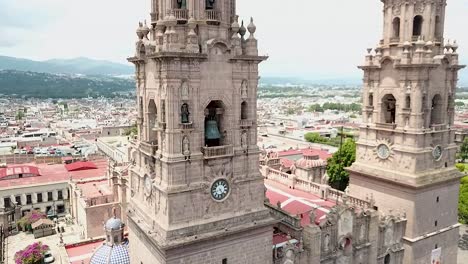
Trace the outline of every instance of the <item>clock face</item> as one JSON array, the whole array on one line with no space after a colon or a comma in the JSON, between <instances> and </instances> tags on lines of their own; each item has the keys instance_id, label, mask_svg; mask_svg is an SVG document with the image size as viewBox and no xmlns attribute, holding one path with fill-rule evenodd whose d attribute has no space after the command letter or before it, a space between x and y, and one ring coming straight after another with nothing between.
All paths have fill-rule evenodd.
<instances>
[{"instance_id":1,"label":"clock face","mask_svg":"<svg viewBox=\"0 0 468 264\"><path fill-rule=\"evenodd\" d=\"M440 160L442 156L442 147L440 146L436 146L433 150L432 154L435 160Z\"/></svg>"},{"instance_id":2,"label":"clock face","mask_svg":"<svg viewBox=\"0 0 468 264\"><path fill-rule=\"evenodd\" d=\"M147 174L144 179L144 182L145 192L147 196L150 196L152 192L152 180Z\"/></svg>"},{"instance_id":3,"label":"clock face","mask_svg":"<svg viewBox=\"0 0 468 264\"><path fill-rule=\"evenodd\" d=\"M385 144L380 144L377 148L377 154L379 158L384 159L388 159L390 156L390 148Z\"/></svg>"},{"instance_id":4,"label":"clock face","mask_svg":"<svg viewBox=\"0 0 468 264\"><path fill-rule=\"evenodd\" d=\"M228 196L230 189L229 184L226 180L222 179L219 179L214 182L211 187L211 194L214 199L218 201L222 201L223 200Z\"/></svg>"}]
</instances>

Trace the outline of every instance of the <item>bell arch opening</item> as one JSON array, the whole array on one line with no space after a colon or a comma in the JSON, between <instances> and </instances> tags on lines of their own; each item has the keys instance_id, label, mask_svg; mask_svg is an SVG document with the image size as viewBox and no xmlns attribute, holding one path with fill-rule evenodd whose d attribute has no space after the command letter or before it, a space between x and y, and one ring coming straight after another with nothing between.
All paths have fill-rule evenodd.
<instances>
[{"instance_id":1,"label":"bell arch opening","mask_svg":"<svg viewBox=\"0 0 468 264\"><path fill-rule=\"evenodd\" d=\"M205 147L214 147L221 146L224 139L221 131L224 131L224 112L225 108L222 101L217 100L215 101L211 101L205 109Z\"/></svg>"},{"instance_id":2,"label":"bell arch opening","mask_svg":"<svg viewBox=\"0 0 468 264\"><path fill-rule=\"evenodd\" d=\"M149 140L151 141L156 140L157 136L156 132L153 131L153 128L157 127L158 120L157 115L157 107L154 100L152 99L150 99L148 106L148 112L147 117L148 115L148 124L150 132L149 134L150 136Z\"/></svg>"},{"instance_id":3,"label":"bell arch opening","mask_svg":"<svg viewBox=\"0 0 468 264\"><path fill-rule=\"evenodd\" d=\"M442 103L442 97L438 94L434 96L432 100L431 115L431 120L430 124L433 125L435 125L442 124L443 120L442 119L443 112Z\"/></svg>"},{"instance_id":4,"label":"bell arch opening","mask_svg":"<svg viewBox=\"0 0 468 264\"><path fill-rule=\"evenodd\" d=\"M413 36L421 36L422 32L423 17L419 15L418 15L414 17L413 22Z\"/></svg>"},{"instance_id":5,"label":"bell arch opening","mask_svg":"<svg viewBox=\"0 0 468 264\"><path fill-rule=\"evenodd\" d=\"M393 25L393 36L391 37L395 38L399 38L400 36L400 19L399 17L395 17L393 20L392 27Z\"/></svg>"},{"instance_id":6,"label":"bell arch opening","mask_svg":"<svg viewBox=\"0 0 468 264\"><path fill-rule=\"evenodd\" d=\"M442 30L440 18L439 16L436 16L435 21L435 30L434 35L435 33L435 38L440 41L442 37Z\"/></svg>"},{"instance_id":7,"label":"bell arch opening","mask_svg":"<svg viewBox=\"0 0 468 264\"><path fill-rule=\"evenodd\" d=\"M241 105L241 120L244 120L248 119L248 111L247 102L243 101Z\"/></svg>"},{"instance_id":8,"label":"bell arch opening","mask_svg":"<svg viewBox=\"0 0 468 264\"><path fill-rule=\"evenodd\" d=\"M391 124L395 124L396 118L396 100L394 96L390 94L386 94L382 99L382 109L381 107L382 119L383 123Z\"/></svg>"}]
</instances>

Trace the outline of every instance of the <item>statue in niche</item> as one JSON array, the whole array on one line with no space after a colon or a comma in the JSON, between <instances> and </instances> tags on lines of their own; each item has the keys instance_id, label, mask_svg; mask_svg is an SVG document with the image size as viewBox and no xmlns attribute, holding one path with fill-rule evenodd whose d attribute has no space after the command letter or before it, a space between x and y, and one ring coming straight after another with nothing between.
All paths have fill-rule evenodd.
<instances>
[{"instance_id":1,"label":"statue in niche","mask_svg":"<svg viewBox=\"0 0 468 264\"><path fill-rule=\"evenodd\" d=\"M185 81L182 85L181 91L181 95L183 99L188 99L189 95L189 92L188 85Z\"/></svg>"},{"instance_id":2,"label":"statue in niche","mask_svg":"<svg viewBox=\"0 0 468 264\"><path fill-rule=\"evenodd\" d=\"M329 251L330 247L330 235L328 234L326 234L324 240L324 250L325 252Z\"/></svg>"},{"instance_id":3,"label":"statue in niche","mask_svg":"<svg viewBox=\"0 0 468 264\"><path fill-rule=\"evenodd\" d=\"M242 148L246 148L248 147L248 143L247 132L245 131L243 131L241 137L241 144Z\"/></svg>"},{"instance_id":4,"label":"statue in niche","mask_svg":"<svg viewBox=\"0 0 468 264\"><path fill-rule=\"evenodd\" d=\"M186 124L190 122L189 119L190 114L188 104L184 103L181 107L181 122L184 124Z\"/></svg>"},{"instance_id":5,"label":"statue in niche","mask_svg":"<svg viewBox=\"0 0 468 264\"><path fill-rule=\"evenodd\" d=\"M206 0L206 8L207 10L211 10L214 9L215 0Z\"/></svg>"},{"instance_id":6,"label":"statue in niche","mask_svg":"<svg viewBox=\"0 0 468 264\"><path fill-rule=\"evenodd\" d=\"M186 4L186 0L177 0L178 9L186 9L187 5Z\"/></svg>"},{"instance_id":7,"label":"statue in niche","mask_svg":"<svg viewBox=\"0 0 468 264\"><path fill-rule=\"evenodd\" d=\"M190 144L189 140L187 136L184 136L182 143L183 147L183 154L187 156L188 155L190 155Z\"/></svg>"},{"instance_id":8,"label":"statue in niche","mask_svg":"<svg viewBox=\"0 0 468 264\"><path fill-rule=\"evenodd\" d=\"M247 82L245 81L243 81L241 87L241 95L243 98L247 97L248 93L248 91Z\"/></svg>"}]
</instances>

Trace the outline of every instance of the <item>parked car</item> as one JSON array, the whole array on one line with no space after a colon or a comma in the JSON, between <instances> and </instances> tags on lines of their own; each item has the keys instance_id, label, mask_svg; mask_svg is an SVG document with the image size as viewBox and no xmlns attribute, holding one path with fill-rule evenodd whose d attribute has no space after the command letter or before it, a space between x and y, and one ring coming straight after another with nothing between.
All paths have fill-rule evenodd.
<instances>
[{"instance_id":1,"label":"parked car","mask_svg":"<svg viewBox=\"0 0 468 264\"><path fill-rule=\"evenodd\" d=\"M55 259L51 252L49 251L47 251L44 256L44 263L52 263L56 260Z\"/></svg>"}]
</instances>

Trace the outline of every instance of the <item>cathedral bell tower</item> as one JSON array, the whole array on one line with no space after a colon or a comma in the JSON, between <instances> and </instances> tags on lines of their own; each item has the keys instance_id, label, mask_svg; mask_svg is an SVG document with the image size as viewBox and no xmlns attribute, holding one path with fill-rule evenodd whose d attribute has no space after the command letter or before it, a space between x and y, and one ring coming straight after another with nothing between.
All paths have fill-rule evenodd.
<instances>
[{"instance_id":1,"label":"cathedral bell tower","mask_svg":"<svg viewBox=\"0 0 468 264\"><path fill-rule=\"evenodd\" d=\"M259 150L257 146L256 106L258 79L258 65L268 57L258 56L257 41L254 35L256 28L252 19L246 29L243 22L239 25L235 10L235 0L152 0L151 24L140 23L137 33L136 54L128 60L136 65L138 120L138 136L129 152L133 163L129 173L131 194L128 216L131 262L140 264L167 263L272 263L272 226L275 222L264 207L265 189L259 170Z\"/></svg>"},{"instance_id":2,"label":"cathedral bell tower","mask_svg":"<svg viewBox=\"0 0 468 264\"><path fill-rule=\"evenodd\" d=\"M458 236L457 206L460 174L455 167L455 156L457 148L454 142L454 102L458 71L464 66L459 65L456 41L444 43L443 37L445 16L446 0L381 0L384 4L384 27L383 38L374 50L369 49L364 65L360 67L364 72L363 101L363 119L357 149L357 160L350 169L350 194L362 198L372 194L379 211L384 213L400 211L406 213L407 221L406 233L404 239L404 263L420 264L433 263L431 258L440 254L443 263L456 263ZM379 257L382 261L387 255L392 256L393 252L380 252Z\"/></svg>"}]
</instances>

